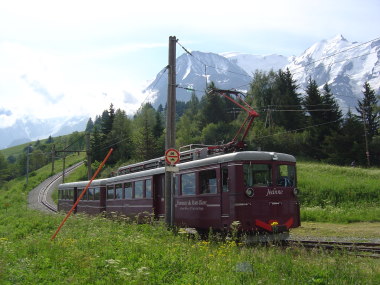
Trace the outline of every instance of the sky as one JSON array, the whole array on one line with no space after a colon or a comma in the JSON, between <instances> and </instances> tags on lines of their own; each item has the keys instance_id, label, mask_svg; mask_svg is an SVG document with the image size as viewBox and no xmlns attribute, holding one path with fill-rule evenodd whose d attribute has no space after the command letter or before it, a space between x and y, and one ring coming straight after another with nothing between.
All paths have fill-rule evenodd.
<instances>
[{"instance_id":1,"label":"sky","mask_svg":"<svg viewBox=\"0 0 380 285\"><path fill-rule=\"evenodd\" d=\"M142 91L168 63L168 46L169 36L176 36L180 43L191 51L220 53L233 51L260 55L279 54L287 56L298 55L315 43L341 34L349 41L365 42L380 37L380 0L313 0L271 0L199 1L164 0L158 1L74 0L0 0L0 127L10 126L19 118L36 118L43 119L63 116L84 115L92 116L99 115L112 104L131 115L147 97ZM177 57L183 53L182 47L177 46Z\"/></svg>"}]
</instances>

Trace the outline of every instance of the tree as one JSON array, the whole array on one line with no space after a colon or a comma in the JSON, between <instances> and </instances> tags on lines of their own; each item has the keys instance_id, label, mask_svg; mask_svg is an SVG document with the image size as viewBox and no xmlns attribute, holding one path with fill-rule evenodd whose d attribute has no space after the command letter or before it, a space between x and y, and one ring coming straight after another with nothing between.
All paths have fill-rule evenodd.
<instances>
[{"instance_id":1,"label":"tree","mask_svg":"<svg viewBox=\"0 0 380 285\"><path fill-rule=\"evenodd\" d=\"M213 123L217 124L219 122L226 122L227 120L226 109L223 99L218 95L210 93L207 92L202 98L201 100L201 104L200 115L202 119L202 127L206 126L208 124ZM210 89L215 88L213 81L209 86Z\"/></svg>"},{"instance_id":2,"label":"tree","mask_svg":"<svg viewBox=\"0 0 380 285\"><path fill-rule=\"evenodd\" d=\"M134 117L133 124L133 128L134 132L133 136L133 140L136 147L135 150L135 157L140 160L145 160L153 158L157 155L158 151L157 149L158 143L153 131L156 126L157 128L156 116L156 112L150 103L146 103L137 111ZM163 149L160 153L163 153Z\"/></svg>"},{"instance_id":3,"label":"tree","mask_svg":"<svg viewBox=\"0 0 380 285\"><path fill-rule=\"evenodd\" d=\"M117 109L115 113L115 116L112 130L108 136L107 135L106 144L112 146L114 149L113 155L110 158L110 163L117 162L115 161L121 160L123 161L131 159L134 149L134 145L132 139L132 130L131 121L123 110Z\"/></svg>"},{"instance_id":4,"label":"tree","mask_svg":"<svg viewBox=\"0 0 380 285\"><path fill-rule=\"evenodd\" d=\"M10 179L10 177L11 175L9 166L3 154L0 151L0 186L5 182Z\"/></svg>"},{"instance_id":5,"label":"tree","mask_svg":"<svg viewBox=\"0 0 380 285\"><path fill-rule=\"evenodd\" d=\"M104 110L102 114L102 130L103 134L107 135L108 134L111 132L114 119L115 115L115 111L112 103L111 102L109 109L110 110Z\"/></svg>"},{"instance_id":6,"label":"tree","mask_svg":"<svg viewBox=\"0 0 380 285\"><path fill-rule=\"evenodd\" d=\"M297 91L298 87L290 72L288 68L285 72L279 70L275 79L275 83L273 89L273 97L272 101L275 106L272 107L278 111L273 114L273 118L277 125L285 127L286 130L294 130L304 127L305 115L302 109L300 94Z\"/></svg>"},{"instance_id":7,"label":"tree","mask_svg":"<svg viewBox=\"0 0 380 285\"><path fill-rule=\"evenodd\" d=\"M335 131L336 133L340 130L343 117L342 112L340 109L338 104L334 97L328 84L326 83L323 88L322 99L322 108L326 110L321 113L321 117L322 117L324 122L328 123L326 126L325 130L325 134L328 135Z\"/></svg>"},{"instance_id":8,"label":"tree","mask_svg":"<svg viewBox=\"0 0 380 285\"><path fill-rule=\"evenodd\" d=\"M354 160L357 165L365 165L365 158L363 148L364 144L362 132L361 124L357 117L352 114L350 109L343 121L342 126L340 132L332 132L332 134L326 137L323 145L324 151L326 155L326 161L330 163L338 164L343 165L350 165Z\"/></svg>"},{"instance_id":9,"label":"tree","mask_svg":"<svg viewBox=\"0 0 380 285\"><path fill-rule=\"evenodd\" d=\"M90 117L87 123L85 130L85 132L90 133L92 132L94 128L94 124L91 117Z\"/></svg>"},{"instance_id":10,"label":"tree","mask_svg":"<svg viewBox=\"0 0 380 285\"><path fill-rule=\"evenodd\" d=\"M306 90L306 95L304 99L304 105L309 115L308 120L308 124L310 128L310 147L308 153L310 156L318 159L322 158L321 151L321 145L325 137L324 129L322 127L325 122L320 110L323 106L323 99L319 91L317 86L316 81L309 78L308 84Z\"/></svg>"},{"instance_id":11,"label":"tree","mask_svg":"<svg viewBox=\"0 0 380 285\"><path fill-rule=\"evenodd\" d=\"M364 96L362 100L358 100L358 107L355 108L359 114L358 119L365 125L369 141L376 135L378 134L379 124L379 112L377 108L378 101L375 95L375 91L373 90L368 82L365 82L364 87L363 94Z\"/></svg>"}]
</instances>

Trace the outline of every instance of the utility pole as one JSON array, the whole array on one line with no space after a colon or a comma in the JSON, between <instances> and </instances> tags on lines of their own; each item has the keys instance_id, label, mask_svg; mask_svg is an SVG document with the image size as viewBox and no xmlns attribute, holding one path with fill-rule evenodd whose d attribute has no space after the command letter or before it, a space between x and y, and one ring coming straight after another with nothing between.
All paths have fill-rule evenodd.
<instances>
[{"instance_id":1,"label":"utility pole","mask_svg":"<svg viewBox=\"0 0 380 285\"><path fill-rule=\"evenodd\" d=\"M167 108L166 131L165 149L167 150L175 147L175 125L176 103L176 46L177 40L175 36L171 36L169 37L168 76L168 85ZM173 200L173 193L172 188L173 184L173 172L165 171L165 222L169 227L173 226L174 219Z\"/></svg>"},{"instance_id":2,"label":"utility pole","mask_svg":"<svg viewBox=\"0 0 380 285\"><path fill-rule=\"evenodd\" d=\"M64 183L65 179L65 162L66 154L64 153L63 159L63 163L62 178L62 183Z\"/></svg>"},{"instance_id":3,"label":"utility pole","mask_svg":"<svg viewBox=\"0 0 380 285\"><path fill-rule=\"evenodd\" d=\"M53 175L54 171L55 156L56 155L55 148L55 144L53 144L52 149L52 168L51 172Z\"/></svg>"},{"instance_id":4,"label":"utility pole","mask_svg":"<svg viewBox=\"0 0 380 285\"><path fill-rule=\"evenodd\" d=\"M26 170L26 184L28 184L29 169L30 157L29 158L30 154L30 151L31 145L28 145L27 148L27 155Z\"/></svg>"},{"instance_id":5,"label":"utility pole","mask_svg":"<svg viewBox=\"0 0 380 285\"><path fill-rule=\"evenodd\" d=\"M91 179L92 175L91 164L91 160L90 143L90 132L86 133L86 146L87 162L87 173L88 179Z\"/></svg>"},{"instance_id":6,"label":"utility pole","mask_svg":"<svg viewBox=\"0 0 380 285\"><path fill-rule=\"evenodd\" d=\"M365 108L367 107L363 106L362 116L363 118L364 133L365 141L366 152L367 166L370 167L370 156L368 144L367 131L366 125Z\"/></svg>"}]
</instances>

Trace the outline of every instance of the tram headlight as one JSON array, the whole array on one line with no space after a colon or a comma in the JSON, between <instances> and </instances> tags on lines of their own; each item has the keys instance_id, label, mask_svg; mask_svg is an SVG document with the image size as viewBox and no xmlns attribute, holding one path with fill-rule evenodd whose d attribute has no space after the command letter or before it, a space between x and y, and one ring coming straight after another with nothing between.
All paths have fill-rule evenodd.
<instances>
[{"instance_id":1,"label":"tram headlight","mask_svg":"<svg viewBox=\"0 0 380 285\"><path fill-rule=\"evenodd\" d=\"M247 188L245 192L248 197L253 197L254 195L254 190L252 188L248 188L248 190Z\"/></svg>"},{"instance_id":2,"label":"tram headlight","mask_svg":"<svg viewBox=\"0 0 380 285\"><path fill-rule=\"evenodd\" d=\"M294 195L298 195L299 194L299 190L296 188L294 188L293 191Z\"/></svg>"}]
</instances>

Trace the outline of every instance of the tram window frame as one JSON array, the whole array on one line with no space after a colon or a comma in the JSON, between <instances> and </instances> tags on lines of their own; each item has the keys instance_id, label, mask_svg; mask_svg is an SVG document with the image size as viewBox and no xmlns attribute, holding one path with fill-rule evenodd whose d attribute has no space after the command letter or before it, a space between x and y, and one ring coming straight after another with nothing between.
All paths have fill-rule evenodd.
<instances>
[{"instance_id":1,"label":"tram window frame","mask_svg":"<svg viewBox=\"0 0 380 285\"><path fill-rule=\"evenodd\" d=\"M285 187L296 187L296 170L295 165L287 164L277 164L276 167L276 186Z\"/></svg>"},{"instance_id":2,"label":"tram window frame","mask_svg":"<svg viewBox=\"0 0 380 285\"><path fill-rule=\"evenodd\" d=\"M145 197L149 199L150 198L152 198L152 183L151 179L146 179L145 182ZM149 187L148 186L149 183ZM149 192L148 190L149 189Z\"/></svg>"},{"instance_id":3,"label":"tram window frame","mask_svg":"<svg viewBox=\"0 0 380 285\"><path fill-rule=\"evenodd\" d=\"M94 190L94 200L100 200L100 187L95 187Z\"/></svg>"},{"instance_id":4,"label":"tram window frame","mask_svg":"<svg viewBox=\"0 0 380 285\"><path fill-rule=\"evenodd\" d=\"M176 174L173 175L175 175L174 178L174 194L175 196L179 196L180 195L179 191L180 193L180 175Z\"/></svg>"},{"instance_id":5,"label":"tram window frame","mask_svg":"<svg viewBox=\"0 0 380 285\"><path fill-rule=\"evenodd\" d=\"M90 201L94 200L94 190L96 189L92 188L88 188L88 200L92 200Z\"/></svg>"},{"instance_id":6,"label":"tram window frame","mask_svg":"<svg viewBox=\"0 0 380 285\"><path fill-rule=\"evenodd\" d=\"M107 192L106 197L107 195L106 199L108 200L112 200L115 199L115 192L114 185L107 185L106 190L106 194Z\"/></svg>"},{"instance_id":7,"label":"tram window frame","mask_svg":"<svg viewBox=\"0 0 380 285\"><path fill-rule=\"evenodd\" d=\"M144 197L145 180L134 181L134 198L137 199L143 199Z\"/></svg>"},{"instance_id":8,"label":"tram window frame","mask_svg":"<svg viewBox=\"0 0 380 285\"><path fill-rule=\"evenodd\" d=\"M203 170L199 172L199 184L200 194L217 194L218 190L217 183L217 176L216 169L210 169L206 170Z\"/></svg>"},{"instance_id":9,"label":"tram window frame","mask_svg":"<svg viewBox=\"0 0 380 285\"><path fill-rule=\"evenodd\" d=\"M229 178L228 167L225 166L221 168L221 172L222 188L222 192L229 192Z\"/></svg>"},{"instance_id":10,"label":"tram window frame","mask_svg":"<svg viewBox=\"0 0 380 285\"><path fill-rule=\"evenodd\" d=\"M196 173L194 172L190 172L192 173L186 173L181 175L181 192L183 196L189 196L196 195Z\"/></svg>"},{"instance_id":11,"label":"tram window frame","mask_svg":"<svg viewBox=\"0 0 380 285\"><path fill-rule=\"evenodd\" d=\"M268 163L245 163L247 164L243 164L243 177L244 185L247 187L267 187L272 185L272 165ZM262 169L263 165L267 167L267 169ZM266 174L267 176L264 175Z\"/></svg>"},{"instance_id":12,"label":"tram window frame","mask_svg":"<svg viewBox=\"0 0 380 285\"><path fill-rule=\"evenodd\" d=\"M115 198L116 200L120 200L123 199L123 184L121 183L119 183L115 185Z\"/></svg>"},{"instance_id":13,"label":"tram window frame","mask_svg":"<svg viewBox=\"0 0 380 285\"><path fill-rule=\"evenodd\" d=\"M84 195L82 199L83 200L88 200L88 188ZM77 197L79 197L81 193L82 193L84 189L77 189Z\"/></svg>"},{"instance_id":14,"label":"tram window frame","mask_svg":"<svg viewBox=\"0 0 380 285\"><path fill-rule=\"evenodd\" d=\"M133 183L131 182L125 182L124 185L124 199L133 199Z\"/></svg>"}]
</instances>

